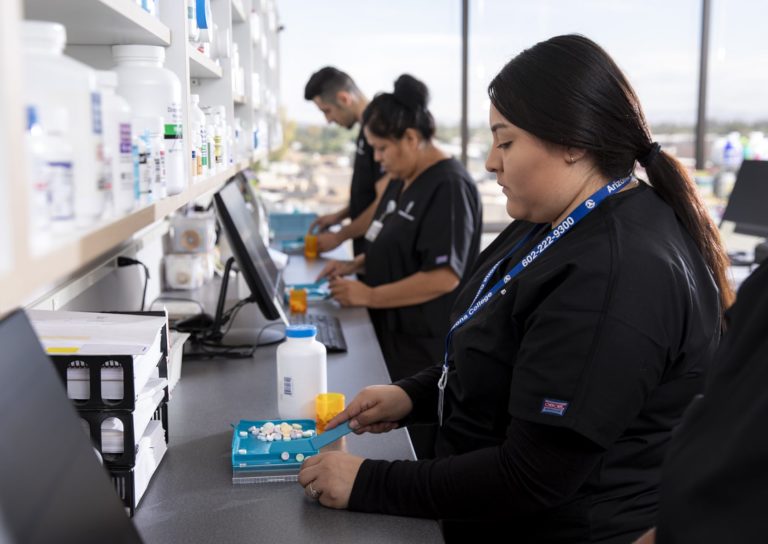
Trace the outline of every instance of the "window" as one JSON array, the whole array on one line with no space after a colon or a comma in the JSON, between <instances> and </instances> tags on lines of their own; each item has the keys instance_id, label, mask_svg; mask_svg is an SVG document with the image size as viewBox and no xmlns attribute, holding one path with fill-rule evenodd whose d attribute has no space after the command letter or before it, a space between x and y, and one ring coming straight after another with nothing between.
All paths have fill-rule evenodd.
<instances>
[{"instance_id":1,"label":"window","mask_svg":"<svg viewBox=\"0 0 768 544\"><path fill-rule=\"evenodd\" d=\"M295 123L286 132L287 139L298 136L283 158L300 165L287 181L291 187L302 187L305 191L294 192L293 205L323 212L338 209L346 204L351 176L351 161L358 125L351 132L335 127L320 128L326 121L313 103L303 100L304 87L311 74L323 66L332 65L348 73L370 100L378 91L391 92L396 78L403 73L408 73L421 80L429 87L431 97L430 108L438 126L437 137L447 152L460 156L459 124L461 113L461 4L394 0L384 3L349 0L329 0L321 2L285 2L280 4L280 19L285 28L281 35L281 96L287 117ZM287 180L274 179L276 191Z\"/></svg>"},{"instance_id":2,"label":"window","mask_svg":"<svg viewBox=\"0 0 768 544\"><path fill-rule=\"evenodd\" d=\"M551 0L530 1L486 0L472 0L470 4L469 71L469 114L470 140L468 144L469 169L475 178L483 198L486 230L498 230L509 222L504 206L505 200L495 182L495 177L485 172L484 163L491 137L488 127L487 85L505 63L527 47L556 35L570 33L582 34L597 42L609 52L626 74L639 96L656 138L666 149L692 165L694 153L694 125L696 117L701 6L700 0L682 0L674 2L658 0L636 0L621 2L606 0L585 0L577 4Z\"/></svg>"}]
</instances>

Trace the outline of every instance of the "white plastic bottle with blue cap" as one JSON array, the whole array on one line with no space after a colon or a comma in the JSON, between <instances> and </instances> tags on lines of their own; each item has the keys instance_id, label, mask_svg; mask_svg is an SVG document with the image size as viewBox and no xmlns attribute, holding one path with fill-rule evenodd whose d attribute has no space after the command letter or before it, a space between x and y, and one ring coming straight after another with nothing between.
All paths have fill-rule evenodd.
<instances>
[{"instance_id":1,"label":"white plastic bottle with blue cap","mask_svg":"<svg viewBox=\"0 0 768 544\"><path fill-rule=\"evenodd\" d=\"M278 412L281 419L315 419L315 399L318 394L327 392L326 350L324 345L316 340L317 331L315 325L291 325L286 328L286 341L277 348L277 384Z\"/></svg>"}]
</instances>

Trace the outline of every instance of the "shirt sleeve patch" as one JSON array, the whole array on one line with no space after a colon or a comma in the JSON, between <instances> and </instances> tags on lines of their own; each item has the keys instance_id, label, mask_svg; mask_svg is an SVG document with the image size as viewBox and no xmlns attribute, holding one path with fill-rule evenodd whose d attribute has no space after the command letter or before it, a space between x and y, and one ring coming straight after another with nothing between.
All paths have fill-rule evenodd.
<instances>
[{"instance_id":1,"label":"shirt sleeve patch","mask_svg":"<svg viewBox=\"0 0 768 544\"><path fill-rule=\"evenodd\" d=\"M541 411L540 413L545 414L549 414L559 416L563 416L568 408L569 404L568 402L554 399L546 399L546 397L543 401Z\"/></svg>"}]
</instances>

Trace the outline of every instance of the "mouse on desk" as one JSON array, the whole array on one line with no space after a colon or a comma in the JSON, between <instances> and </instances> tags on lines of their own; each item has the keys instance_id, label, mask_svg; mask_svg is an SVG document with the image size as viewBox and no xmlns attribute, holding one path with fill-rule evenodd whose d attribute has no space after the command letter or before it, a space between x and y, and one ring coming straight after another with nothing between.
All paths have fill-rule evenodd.
<instances>
[{"instance_id":1,"label":"mouse on desk","mask_svg":"<svg viewBox=\"0 0 768 544\"><path fill-rule=\"evenodd\" d=\"M208 330L213 325L214 319L210 314L204 313L200 313L181 320L175 323L173 328L180 332L194 332Z\"/></svg>"}]
</instances>

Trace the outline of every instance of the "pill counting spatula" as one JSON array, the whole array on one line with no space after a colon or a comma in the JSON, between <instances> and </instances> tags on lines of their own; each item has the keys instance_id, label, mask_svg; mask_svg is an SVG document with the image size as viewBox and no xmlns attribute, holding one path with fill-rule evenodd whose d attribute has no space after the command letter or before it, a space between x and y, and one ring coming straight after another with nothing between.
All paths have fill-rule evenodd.
<instances>
[{"instance_id":1,"label":"pill counting spatula","mask_svg":"<svg viewBox=\"0 0 768 544\"><path fill-rule=\"evenodd\" d=\"M319 450L323 447L328 445L352 431L349 426L348 421L330 430L328 430L323 433L313 437L305 439L296 439L288 441L278 441L270 443L269 453L280 453L284 452L291 453L304 453L310 450Z\"/></svg>"}]
</instances>

